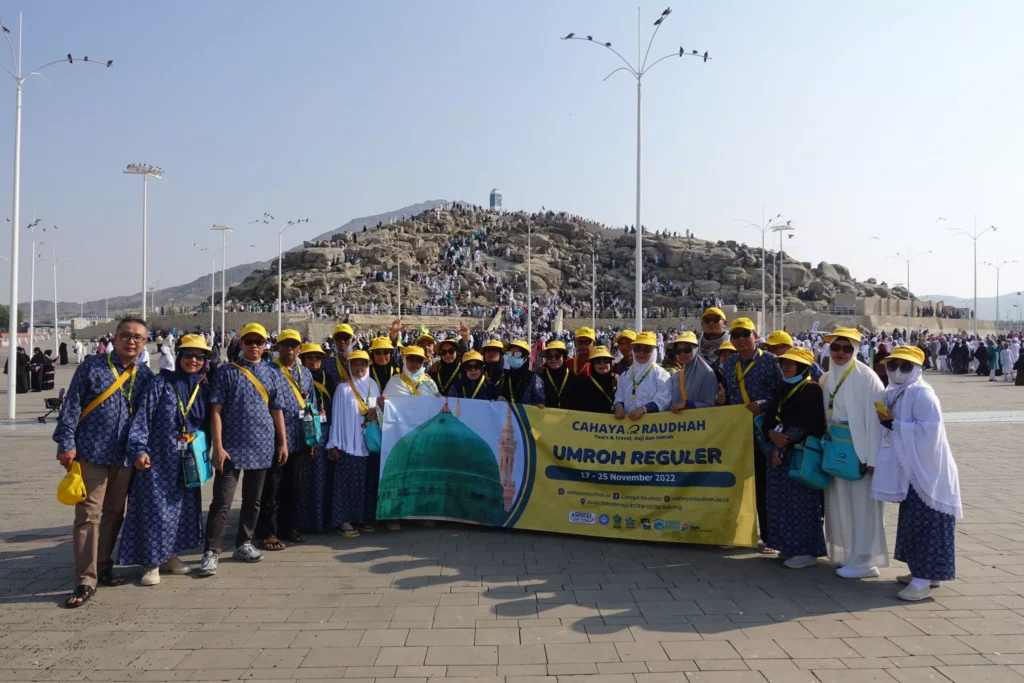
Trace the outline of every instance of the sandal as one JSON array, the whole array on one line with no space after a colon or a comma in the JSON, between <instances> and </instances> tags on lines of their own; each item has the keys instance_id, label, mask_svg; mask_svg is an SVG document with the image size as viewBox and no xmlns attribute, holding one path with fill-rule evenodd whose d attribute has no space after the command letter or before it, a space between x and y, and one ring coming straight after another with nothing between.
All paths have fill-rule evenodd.
<instances>
[{"instance_id":1,"label":"sandal","mask_svg":"<svg viewBox=\"0 0 1024 683\"><path fill-rule=\"evenodd\" d=\"M354 528L348 523L344 523L337 529L337 533L347 538L354 538L359 536L360 532Z\"/></svg>"},{"instance_id":2,"label":"sandal","mask_svg":"<svg viewBox=\"0 0 1024 683\"><path fill-rule=\"evenodd\" d=\"M98 575L98 581L108 587L115 587L123 585L125 582L125 578L114 574L112 569L106 569Z\"/></svg>"},{"instance_id":3,"label":"sandal","mask_svg":"<svg viewBox=\"0 0 1024 683\"><path fill-rule=\"evenodd\" d=\"M375 525L371 523L358 523L353 525L358 531L363 532L369 533L375 531Z\"/></svg>"},{"instance_id":4,"label":"sandal","mask_svg":"<svg viewBox=\"0 0 1024 683\"><path fill-rule=\"evenodd\" d=\"M765 555L776 554L778 551L774 549L767 546L762 546L759 550L760 553Z\"/></svg>"},{"instance_id":5,"label":"sandal","mask_svg":"<svg viewBox=\"0 0 1024 683\"><path fill-rule=\"evenodd\" d=\"M262 542L262 548L266 551L280 551L285 549L285 544L276 537L269 537Z\"/></svg>"},{"instance_id":6,"label":"sandal","mask_svg":"<svg viewBox=\"0 0 1024 683\"><path fill-rule=\"evenodd\" d=\"M293 529L288 535L289 540L293 543L299 544L304 543L306 539L301 535L299 531Z\"/></svg>"},{"instance_id":7,"label":"sandal","mask_svg":"<svg viewBox=\"0 0 1024 683\"><path fill-rule=\"evenodd\" d=\"M70 596L65 600L65 607L69 609L77 608L88 602L96 591L96 587L84 585L78 585Z\"/></svg>"}]
</instances>

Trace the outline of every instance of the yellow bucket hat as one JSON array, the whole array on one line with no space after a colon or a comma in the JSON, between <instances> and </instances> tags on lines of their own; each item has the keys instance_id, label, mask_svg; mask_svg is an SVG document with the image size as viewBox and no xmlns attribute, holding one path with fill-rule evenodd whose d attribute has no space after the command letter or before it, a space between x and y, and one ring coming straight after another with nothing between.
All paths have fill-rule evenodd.
<instances>
[{"instance_id":1,"label":"yellow bucket hat","mask_svg":"<svg viewBox=\"0 0 1024 683\"><path fill-rule=\"evenodd\" d=\"M436 344L436 340L432 335L427 332L423 332L418 336L416 340L416 344L419 345L425 341L431 344Z\"/></svg>"},{"instance_id":2,"label":"yellow bucket hat","mask_svg":"<svg viewBox=\"0 0 1024 683\"><path fill-rule=\"evenodd\" d=\"M351 352L347 355L347 359L349 363L355 360L364 360L369 362L370 358L368 353L364 350L358 349Z\"/></svg>"},{"instance_id":3,"label":"yellow bucket hat","mask_svg":"<svg viewBox=\"0 0 1024 683\"><path fill-rule=\"evenodd\" d=\"M654 332L639 332L634 341L634 345L644 345L653 347L657 346L657 339Z\"/></svg>"},{"instance_id":4,"label":"yellow bucket hat","mask_svg":"<svg viewBox=\"0 0 1024 683\"><path fill-rule=\"evenodd\" d=\"M526 341L520 340L516 340L511 342L505 347L505 351L508 352L514 349L520 350L527 354L529 354L531 350L529 345Z\"/></svg>"},{"instance_id":5,"label":"yellow bucket hat","mask_svg":"<svg viewBox=\"0 0 1024 683\"><path fill-rule=\"evenodd\" d=\"M885 359L885 363L891 360L905 360L920 366L923 366L925 359L924 353L919 347L904 345L896 347Z\"/></svg>"},{"instance_id":6,"label":"yellow bucket hat","mask_svg":"<svg viewBox=\"0 0 1024 683\"><path fill-rule=\"evenodd\" d=\"M254 334L258 335L265 340L267 339L267 333L265 327L258 323L249 323L243 327L240 334L240 338L243 338L250 334Z\"/></svg>"},{"instance_id":7,"label":"yellow bucket hat","mask_svg":"<svg viewBox=\"0 0 1024 683\"><path fill-rule=\"evenodd\" d=\"M613 357L608 348L604 346L597 346L588 358L588 362L592 363L598 359L606 359L612 362Z\"/></svg>"},{"instance_id":8,"label":"yellow bucket hat","mask_svg":"<svg viewBox=\"0 0 1024 683\"><path fill-rule=\"evenodd\" d=\"M350 324L345 323L341 323L336 325L332 333L332 337L342 333L348 334L354 336L354 331Z\"/></svg>"},{"instance_id":9,"label":"yellow bucket hat","mask_svg":"<svg viewBox=\"0 0 1024 683\"><path fill-rule=\"evenodd\" d=\"M756 332L756 328L752 320L748 318L737 318L730 324L729 331L730 333L738 330L748 330L752 332Z\"/></svg>"},{"instance_id":10,"label":"yellow bucket hat","mask_svg":"<svg viewBox=\"0 0 1024 683\"><path fill-rule=\"evenodd\" d=\"M567 353L567 349L564 343L560 341L552 341L546 345L543 353L545 356L551 351L560 351L563 353Z\"/></svg>"},{"instance_id":11,"label":"yellow bucket hat","mask_svg":"<svg viewBox=\"0 0 1024 683\"><path fill-rule=\"evenodd\" d=\"M369 350L371 353L378 350L383 350L392 351L394 347L391 341L388 337L377 337L372 340Z\"/></svg>"},{"instance_id":12,"label":"yellow bucket hat","mask_svg":"<svg viewBox=\"0 0 1024 683\"><path fill-rule=\"evenodd\" d=\"M729 341L725 341L718 347L718 354L725 352L735 352L736 350L732 343Z\"/></svg>"},{"instance_id":13,"label":"yellow bucket hat","mask_svg":"<svg viewBox=\"0 0 1024 683\"><path fill-rule=\"evenodd\" d=\"M79 462L73 461L71 468L58 484L56 496L59 502L66 505L74 505L85 501L87 496L87 491L81 474L81 470Z\"/></svg>"},{"instance_id":14,"label":"yellow bucket hat","mask_svg":"<svg viewBox=\"0 0 1024 683\"><path fill-rule=\"evenodd\" d=\"M318 353L322 355L326 355L323 349L320 345L313 342L305 343L300 347L298 355L302 356L302 355L310 353Z\"/></svg>"},{"instance_id":15,"label":"yellow bucket hat","mask_svg":"<svg viewBox=\"0 0 1024 683\"><path fill-rule=\"evenodd\" d=\"M196 349L210 352L211 350L207 345L204 338L199 335L186 335L181 338L179 349Z\"/></svg>"},{"instance_id":16,"label":"yellow bucket hat","mask_svg":"<svg viewBox=\"0 0 1024 683\"><path fill-rule=\"evenodd\" d=\"M592 328L586 327L581 327L577 329L575 334L575 338L581 338L593 340L596 340L596 336L595 332Z\"/></svg>"},{"instance_id":17,"label":"yellow bucket hat","mask_svg":"<svg viewBox=\"0 0 1024 683\"><path fill-rule=\"evenodd\" d=\"M862 337L860 331L854 328L843 328L841 327L836 329L830 334L825 335L824 340L828 343L830 343L837 338L846 338L858 345L862 344Z\"/></svg>"},{"instance_id":18,"label":"yellow bucket hat","mask_svg":"<svg viewBox=\"0 0 1024 683\"><path fill-rule=\"evenodd\" d=\"M801 364L809 366L813 365L814 361L814 357L811 350L800 347L793 347L775 358L775 362L785 359Z\"/></svg>"},{"instance_id":19,"label":"yellow bucket hat","mask_svg":"<svg viewBox=\"0 0 1024 683\"><path fill-rule=\"evenodd\" d=\"M632 343L636 341L636 334L633 330L625 329L618 334L614 340L616 344L625 339Z\"/></svg>"},{"instance_id":20,"label":"yellow bucket hat","mask_svg":"<svg viewBox=\"0 0 1024 683\"><path fill-rule=\"evenodd\" d=\"M417 357L421 359L425 359L425 354L424 350L420 347L415 345L411 345L403 348L402 353L403 358L412 357Z\"/></svg>"},{"instance_id":21,"label":"yellow bucket hat","mask_svg":"<svg viewBox=\"0 0 1024 683\"><path fill-rule=\"evenodd\" d=\"M483 357L479 352L471 350L463 354L461 361L463 364L474 361L478 362L483 363Z\"/></svg>"},{"instance_id":22,"label":"yellow bucket hat","mask_svg":"<svg viewBox=\"0 0 1024 683\"><path fill-rule=\"evenodd\" d=\"M302 339L300 333L293 329L284 329L279 334L276 343L279 344L284 341L294 341L301 345L302 343Z\"/></svg>"},{"instance_id":23,"label":"yellow bucket hat","mask_svg":"<svg viewBox=\"0 0 1024 683\"><path fill-rule=\"evenodd\" d=\"M485 350L490 349L495 349L504 352L505 348L500 341L496 340L490 340L484 344L482 348Z\"/></svg>"},{"instance_id":24,"label":"yellow bucket hat","mask_svg":"<svg viewBox=\"0 0 1024 683\"><path fill-rule=\"evenodd\" d=\"M720 317L723 321L726 320L726 316L720 308L716 307L710 307L704 311L701 315L701 321L708 317L715 316Z\"/></svg>"},{"instance_id":25,"label":"yellow bucket hat","mask_svg":"<svg viewBox=\"0 0 1024 683\"><path fill-rule=\"evenodd\" d=\"M770 333L766 338L764 343L768 346L784 345L793 346L794 344L792 337L786 332L781 330L777 330Z\"/></svg>"},{"instance_id":26,"label":"yellow bucket hat","mask_svg":"<svg viewBox=\"0 0 1024 683\"><path fill-rule=\"evenodd\" d=\"M672 341L672 345L679 343L687 343L697 345L698 341L696 336L694 332L690 331L686 331L681 333Z\"/></svg>"}]
</instances>

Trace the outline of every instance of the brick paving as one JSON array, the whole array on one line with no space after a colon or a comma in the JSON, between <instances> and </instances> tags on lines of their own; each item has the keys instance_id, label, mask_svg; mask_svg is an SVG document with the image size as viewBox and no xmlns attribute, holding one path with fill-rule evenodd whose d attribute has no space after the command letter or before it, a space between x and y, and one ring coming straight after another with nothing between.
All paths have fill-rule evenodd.
<instances>
[{"instance_id":1,"label":"brick paving","mask_svg":"<svg viewBox=\"0 0 1024 683\"><path fill-rule=\"evenodd\" d=\"M935 591L935 600L914 605L897 602L894 577L905 570L895 562L876 580L853 582L837 579L828 565L795 572L747 550L632 543L451 525L368 534L356 539L321 534L251 566L224 560L215 578L167 577L155 588L138 586L139 569L128 569L129 585L100 589L87 608L66 611L57 605L71 588L70 510L53 500L59 474L47 426L0 427L0 673L0 680L103 681L425 681L431 679L512 683L849 683L857 682L948 683L1024 682L1024 578L1022 477L1011 459L1020 454L1024 423L1016 421L951 423L947 429L960 469L966 519L957 527L958 579ZM949 411L1020 410L1024 391L971 378L930 378ZM896 507L888 506L887 527L892 548ZM29 410L41 400L30 397L21 402ZM70 373L62 370L57 382L65 384Z\"/></svg>"}]
</instances>

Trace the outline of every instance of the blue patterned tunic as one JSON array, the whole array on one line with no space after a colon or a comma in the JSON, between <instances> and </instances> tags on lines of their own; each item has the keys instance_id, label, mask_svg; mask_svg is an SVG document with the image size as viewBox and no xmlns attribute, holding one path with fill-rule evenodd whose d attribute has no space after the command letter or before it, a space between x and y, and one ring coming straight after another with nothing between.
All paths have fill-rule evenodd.
<instances>
[{"instance_id":1,"label":"blue patterned tunic","mask_svg":"<svg viewBox=\"0 0 1024 683\"><path fill-rule=\"evenodd\" d=\"M176 448L176 441L181 432L182 421L173 384L164 377L158 375L150 383L132 421L128 439L128 449L133 459L145 453L150 457L150 470L134 471L119 549L118 565L158 566L181 552L201 547L203 538L201 488L187 488L184 483L182 457ZM195 401L207 401L208 388L201 384ZM186 403L189 397L181 397Z\"/></svg>"},{"instance_id":2,"label":"blue patterned tunic","mask_svg":"<svg viewBox=\"0 0 1024 683\"><path fill-rule=\"evenodd\" d=\"M130 466L134 459L126 448L131 417L154 375L146 365L136 364L136 377L125 382L120 389L92 411L84 420L80 420L81 413L91 402L113 384L115 377L110 368L107 355L93 356L87 358L78 366L66 393L53 436L60 452L77 449L77 461L99 465ZM120 375L125 369L115 351L108 358Z\"/></svg>"},{"instance_id":3,"label":"blue patterned tunic","mask_svg":"<svg viewBox=\"0 0 1024 683\"><path fill-rule=\"evenodd\" d=\"M280 402L280 387L284 380L277 368L261 363L251 363L240 357L238 363L252 372L265 388L269 398L269 407L257 389L239 369L230 364L219 367L212 377L209 400L210 404L222 406L222 444L237 470L268 469L273 463L275 451L275 432L270 410L282 409Z\"/></svg>"},{"instance_id":4,"label":"blue patterned tunic","mask_svg":"<svg viewBox=\"0 0 1024 683\"><path fill-rule=\"evenodd\" d=\"M955 534L956 520L954 516L936 511L926 505L911 484L906 497L899 507L897 535L894 553L894 558L907 564L913 577L935 581L946 581L955 579Z\"/></svg>"},{"instance_id":5,"label":"blue patterned tunic","mask_svg":"<svg viewBox=\"0 0 1024 683\"><path fill-rule=\"evenodd\" d=\"M278 388L278 400L284 414L285 429L287 437L287 444L289 453L295 453L306 450L305 439L303 434L302 419L303 411L288 380L284 374L287 370L276 364L270 367L275 371ZM305 402L309 405L314 394L314 387L312 375L309 370L297 362L290 372Z\"/></svg>"},{"instance_id":6,"label":"blue patterned tunic","mask_svg":"<svg viewBox=\"0 0 1024 683\"><path fill-rule=\"evenodd\" d=\"M774 361L775 356L768 352L758 351L752 360L744 363L737 352L732 355L721 364L721 368L726 395L726 404L731 405L745 405L736 370L736 363L739 362L744 371L744 383L750 399L759 403L764 411L766 404L776 399L785 384L781 371Z\"/></svg>"},{"instance_id":7,"label":"blue patterned tunic","mask_svg":"<svg viewBox=\"0 0 1024 683\"><path fill-rule=\"evenodd\" d=\"M324 358L322 362L322 369L333 381L335 385L347 382L348 376L348 367L346 361L335 356L334 358Z\"/></svg>"}]
</instances>

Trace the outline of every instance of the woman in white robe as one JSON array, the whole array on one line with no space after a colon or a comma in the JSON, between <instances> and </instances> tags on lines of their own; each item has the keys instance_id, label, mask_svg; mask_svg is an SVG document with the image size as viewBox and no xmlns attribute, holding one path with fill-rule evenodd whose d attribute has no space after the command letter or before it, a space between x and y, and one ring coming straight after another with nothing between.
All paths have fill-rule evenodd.
<instances>
[{"instance_id":1,"label":"woman in white robe","mask_svg":"<svg viewBox=\"0 0 1024 683\"><path fill-rule=\"evenodd\" d=\"M632 345L634 357L633 364L619 377L616 391L614 411L616 419L623 419L628 415L631 420L639 420L645 413L664 412L669 408L671 401L671 389L668 385L669 373L655 362L654 353L657 341L655 335L649 332L640 332Z\"/></svg>"},{"instance_id":2,"label":"woman in white robe","mask_svg":"<svg viewBox=\"0 0 1024 683\"><path fill-rule=\"evenodd\" d=\"M939 401L930 385L921 378L924 353L916 347L901 346L887 360L887 371L890 381L885 400L886 413L879 412L881 443L871 493L874 500L899 503L900 507L894 558L908 564L911 574L898 577L898 581L908 585L897 595L902 600L917 601L932 597L930 589L955 578L955 520L963 516L957 468L947 440Z\"/></svg>"},{"instance_id":3,"label":"woman in white robe","mask_svg":"<svg viewBox=\"0 0 1024 683\"><path fill-rule=\"evenodd\" d=\"M884 399L885 387L871 368L856 359L857 348L861 345L860 333L856 329L840 328L824 338L829 345L830 369L820 379L828 424L848 423L855 451L866 470L865 476L854 482L833 477L825 494L825 530L831 559L838 565L837 574L843 578L866 578L879 576L879 567L887 567L889 560L884 528L884 504L871 498L871 482L881 437L874 402Z\"/></svg>"}]
</instances>

